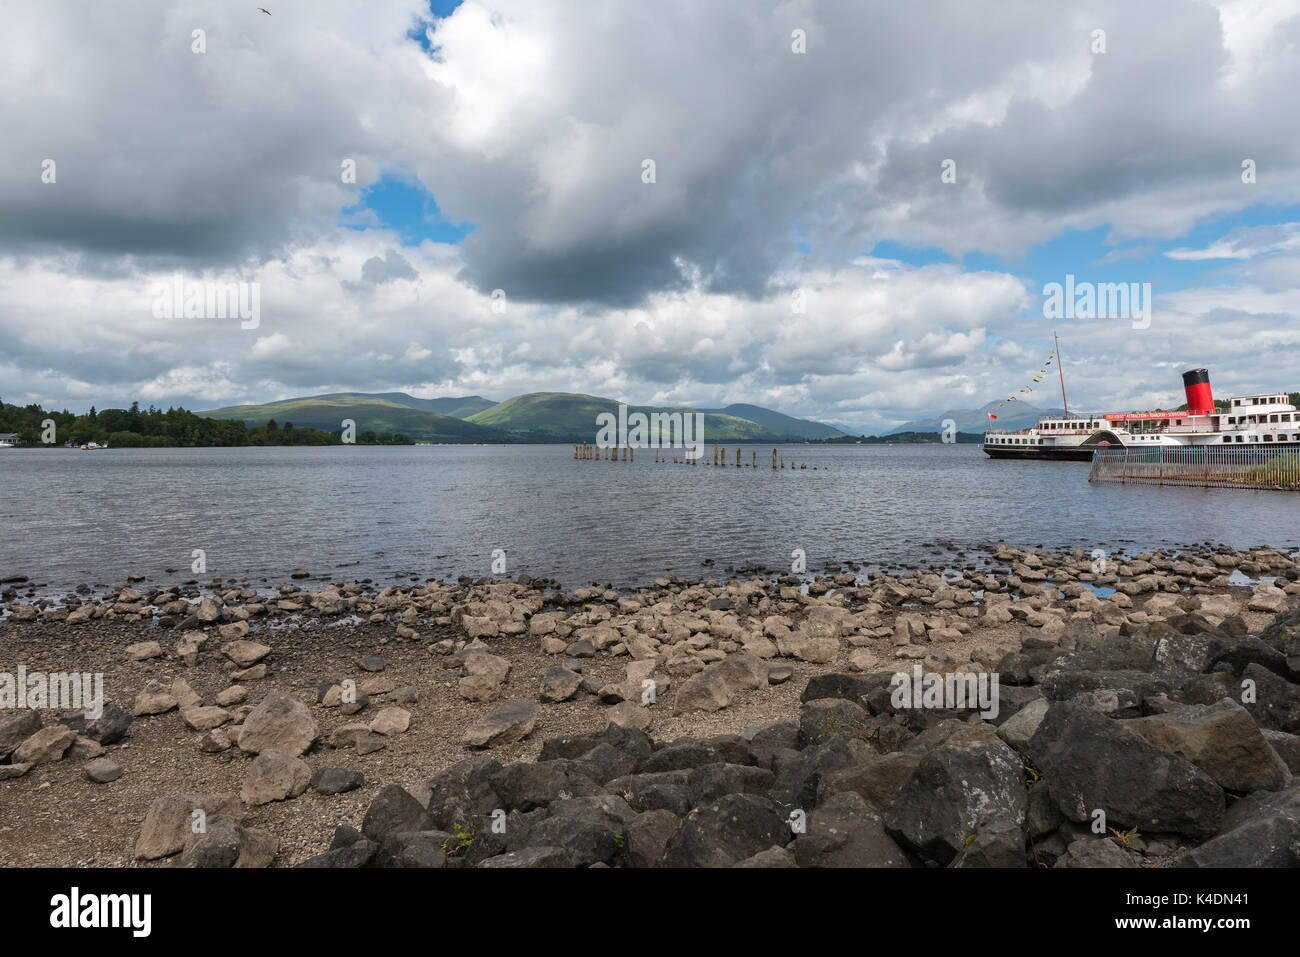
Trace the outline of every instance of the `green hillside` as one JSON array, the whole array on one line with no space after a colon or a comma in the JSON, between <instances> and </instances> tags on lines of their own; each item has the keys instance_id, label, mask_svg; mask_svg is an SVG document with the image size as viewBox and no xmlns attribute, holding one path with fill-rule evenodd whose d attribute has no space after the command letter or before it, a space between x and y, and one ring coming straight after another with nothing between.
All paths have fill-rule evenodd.
<instances>
[{"instance_id":1,"label":"green hillside","mask_svg":"<svg viewBox=\"0 0 1300 957\"><path fill-rule=\"evenodd\" d=\"M618 414L619 401L590 395L559 393L532 393L512 398L470 417L468 422L543 441L595 441L597 415L606 412ZM780 435L750 420L727 414L707 413L704 420L704 437L706 442L780 441ZM691 412L696 411L679 407L629 406L628 413Z\"/></svg>"},{"instance_id":2,"label":"green hillside","mask_svg":"<svg viewBox=\"0 0 1300 957\"><path fill-rule=\"evenodd\" d=\"M367 431L405 433L418 441L433 442L500 442L505 438L500 431L447 415L398 403L385 399L354 394L337 394L324 396L286 400L258 405L244 405L201 411L196 414L208 418L241 421L251 426L260 426L272 419L282 425L286 422L327 431L339 430L343 419L354 419L358 434Z\"/></svg>"},{"instance_id":3,"label":"green hillside","mask_svg":"<svg viewBox=\"0 0 1300 957\"><path fill-rule=\"evenodd\" d=\"M597 416L606 412L618 415L618 400L570 393L531 393L496 403L478 396L419 399L402 392L383 393L342 393L287 399L271 403L225 407L196 413L206 418L242 421L250 427L262 426L270 420L329 431L338 430L343 419L354 419L358 432L401 432L421 442L593 442L597 435ZM811 439L831 439L843 435L839 430L758 407L740 404L717 410L698 410L681 407L628 406L628 413L704 413L704 440L709 443L772 442Z\"/></svg>"},{"instance_id":4,"label":"green hillside","mask_svg":"<svg viewBox=\"0 0 1300 957\"><path fill-rule=\"evenodd\" d=\"M751 404L738 403L719 409L705 409L700 411L731 416L748 420L761 426L770 432L788 439L830 439L846 435L843 431L825 424L801 419Z\"/></svg>"},{"instance_id":5,"label":"green hillside","mask_svg":"<svg viewBox=\"0 0 1300 957\"><path fill-rule=\"evenodd\" d=\"M421 399L402 392L372 394L358 393L349 394L357 397L382 399L398 404L434 412L460 419L467 419L476 413L492 407L498 403L480 396L444 397L429 399Z\"/></svg>"}]
</instances>

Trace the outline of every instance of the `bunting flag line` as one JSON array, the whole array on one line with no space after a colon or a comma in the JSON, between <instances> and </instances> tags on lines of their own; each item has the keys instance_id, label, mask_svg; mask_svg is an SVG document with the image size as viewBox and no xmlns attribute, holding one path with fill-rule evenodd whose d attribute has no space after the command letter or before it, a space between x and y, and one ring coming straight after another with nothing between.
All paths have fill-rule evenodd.
<instances>
[{"instance_id":1,"label":"bunting flag line","mask_svg":"<svg viewBox=\"0 0 1300 957\"><path fill-rule=\"evenodd\" d=\"M1039 383L1046 375L1056 357L1055 349L1048 356L1044 363L1043 367L1038 374L1032 378L1031 383ZM1019 400L1017 395L1012 395L997 404L999 408L1010 402ZM1032 384L1019 390L1020 393L1030 393L1033 391ZM993 419L997 417L990 414Z\"/></svg>"}]
</instances>

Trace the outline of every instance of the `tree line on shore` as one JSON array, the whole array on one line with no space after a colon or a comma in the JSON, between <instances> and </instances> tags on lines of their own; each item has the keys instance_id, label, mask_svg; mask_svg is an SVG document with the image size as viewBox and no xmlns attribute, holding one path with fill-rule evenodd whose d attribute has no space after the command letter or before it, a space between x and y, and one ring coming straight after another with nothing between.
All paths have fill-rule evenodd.
<instances>
[{"instance_id":1,"label":"tree line on shore","mask_svg":"<svg viewBox=\"0 0 1300 957\"><path fill-rule=\"evenodd\" d=\"M83 445L93 442L111 447L150 448L176 447L287 446L319 446L344 444L342 429L330 432L304 427L296 427L289 421L280 426L273 419L262 426L250 428L242 421L204 418L182 408L158 409L151 405L143 411L135 401L128 409L106 409L97 411L93 406L84 414L45 410L38 404L19 406L0 402L0 433L14 433L21 443L29 445ZM355 434L355 445L414 445L412 438L402 433L378 433L369 430ZM44 442L47 420L54 423L54 443Z\"/></svg>"}]
</instances>

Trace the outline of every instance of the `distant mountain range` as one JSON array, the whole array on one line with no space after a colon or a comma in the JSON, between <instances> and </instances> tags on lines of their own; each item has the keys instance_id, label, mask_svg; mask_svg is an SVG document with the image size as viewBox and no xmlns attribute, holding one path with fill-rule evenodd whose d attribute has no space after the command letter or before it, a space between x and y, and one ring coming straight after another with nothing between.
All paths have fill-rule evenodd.
<instances>
[{"instance_id":1,"label":"distant mountain range","mask_svg":"<svg viewBox=\"0 0 1300 957\"><path fill-rule=\"evenodd\" d=\"M941 432L947 419L953 420L959 432L982 433L990 427L1017 429L1027 428L1036 424L1040 416L1047 414L1062 414L1064 409L1042 409L1021 401L1017 401L998 408L998 402L991 402L977 409L951 409L927 418L910 421L899 426L886 434L906 432ZM987 417L990 411L998 416L995 422Z\"/></svg>"},{"instance_id":2,"label":"distant mountain range","mask_svg":"<svg viewBox=\"0 0 1300 957\"><path fill-rule=\"evenodd\" d=\"M420 441L457 443L474 442L494 443L502 441L501 433L473 423L463 418L437 411L428 404L437 402L444 408L476 408L491 407L492 403L479 397L452 399L421 400L402 393L368 394L354 392L288 399L257 405L244 405L201 411L196 414L209 418L239 420L251 427L261 426L273 419L280 425L290 422L297 427L309 427L328 432L339 430L344 419L354 420L357 432L400 432Z\"/></svg>"},{"instance_id":3,"label":"distant mountain range","mask_svg":"<svg viewBox=\"0 0 1300 957\"><path fill-rule=\"evenodd\" d=\"M343 419L355 420L357 431L401 432L418 441L455 443L544 442L589 442L595 440L597 416L603 412L618 413L619 400L586 395L562 393L532 393L497 402L478 396L420 399L401 392L382 393L340 393L290 399L256 405L233 406L197 412L203 417L240 420L253 427L273 420L330 431L338 430ZM826 424L800 419L754 405L736 404L720 409L628 405L628 413L704 412L704 437L707 442L782 442L843 437L845 433Z\"/></svg>"}]
</instances>

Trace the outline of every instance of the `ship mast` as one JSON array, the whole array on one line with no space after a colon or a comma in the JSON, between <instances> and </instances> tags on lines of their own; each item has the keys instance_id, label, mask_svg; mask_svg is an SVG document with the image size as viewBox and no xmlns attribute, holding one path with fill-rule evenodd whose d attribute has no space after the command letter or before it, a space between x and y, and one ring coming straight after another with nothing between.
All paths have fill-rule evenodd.
<instances>
[{"instance_id":1,"label":"ship mast","mask_svg":"<svg viewBox=\"0 0 1300 957\"><path fill-rule=\"evenodd\" d=\"M1065 413L1068 418L1068 401L1066 398L1063 376L1063 370L1059 348L1059 343L1055 329L1053 335L1061 387L1063 402L1065 409Z\"/></svg>"}]
</instances>

